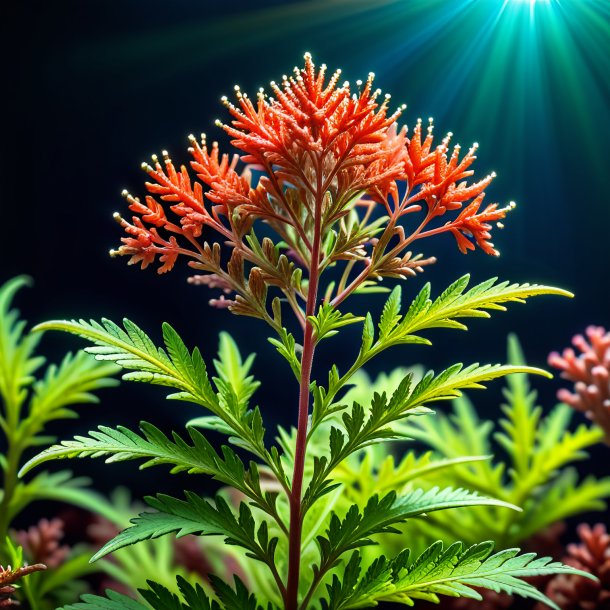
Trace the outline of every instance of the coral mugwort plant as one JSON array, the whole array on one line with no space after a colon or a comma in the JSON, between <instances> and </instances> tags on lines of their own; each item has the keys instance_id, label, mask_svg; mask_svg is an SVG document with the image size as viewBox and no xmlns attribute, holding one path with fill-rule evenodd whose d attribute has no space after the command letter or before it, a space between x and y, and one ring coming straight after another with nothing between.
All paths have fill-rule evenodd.
<instances>
[{"instance_id":1,"label":"coral mugwort plant","mask_svg":"<svg viewBox=\"0 0 610 610\"><path fill-rule=\"evenodd\" d=\"M407 374L392 394L375 394L369 405L341 400L354 374L381 351L398 344L430 344L423 331L434 328L466 329L461 319L489 317L488 310L504 310L504 303L542 294L569 294L556 288L491 280L467 289L469 277L461 277L434 300L426 284L401 314L401 288L393 289L376 324L369 313L364 319L345 310L345 302L353 293L379 291L382 278L409 279L435 260L413 252L423 238L449 232L463 253L478 247L488 254L497 254L491 239L492 223L502 220L512 205L482 204L493 175L472 182L476 145L463 154L447 137L435 146L432 129L417 122L411 134L398 124L403 108L391 113L389 97L373 89L373 75L354 90L335 72L330 78L305 55L305 67L271 85L272 95L260 91L255 102L237 88L237 106L223 98L233 121L221 125L239 153L231 157L191 136L192 176L186 167L176 168L166 152L144 168L150 179L144 200L124 193L133 213L131 221L116 216L128 235L115 253L145 267L157 261L160 272L170 271L182 256L197 273L192 281L220 291L211 304L266 321L275 334L270 340L289 365L299 384L294 442L268 446L261 411L249 403L258 384L250 374L252 359L243 360L235 344L225 338L211 380L199 349L190 351L169 324L163 325L164 348L160 348L133 322L55 321L39 327L66 330L92 341L88 351L125 369L124 379L162 385L176 390L169 398L197 403L212 414L189 423L187 440L175 433L169 437L145 422L140 431L106 427L47 449L24 469L56 457L108 456L108 461L144 459L144 466L171 464L173 472L209 475L239 492L208 499L187 491L184 500L160 494L147 500L154 511L144 512L96 554L95 558L142 540L171 534L220 535L266 567L266 577L245 583L236 576L234 587L210 575L211 589L179 581L182 600L152 580L140 593L150 607L223 608L353 608L388 600L411 604L416 599L438 600L438 594L480 598L473 585L550 601L521 577L543 574L574 573L572 568L511 549L493 553L492 541L464 548L460 542L445 548L439 540L417 558L405 550L396 556L364 559L358 549L374 544L377 534L398 532L397 524L446 508L479 505L515 506L462 489L417 489L372 496L365 505L336 510L327 501L340 484L332 474L351 453L398 436L397 422L430 413L427 403L458 396L463 388L481 388L485 382L513 372L544 373L526 366L456 364L438 374L430 371L417 381ZM318 345L349 324L362 324L362 344L346 372L332 366L326 382L312 379L312 365ZM108 598L86 597L78 608L141 608L145 605L111 591ZM229 443L217 451L203 435L207 428L227 434ZM323 436L325 451L312 455L307 445ZM285 321L287 310L299 324Z\"/></svg>"}]
</instances>

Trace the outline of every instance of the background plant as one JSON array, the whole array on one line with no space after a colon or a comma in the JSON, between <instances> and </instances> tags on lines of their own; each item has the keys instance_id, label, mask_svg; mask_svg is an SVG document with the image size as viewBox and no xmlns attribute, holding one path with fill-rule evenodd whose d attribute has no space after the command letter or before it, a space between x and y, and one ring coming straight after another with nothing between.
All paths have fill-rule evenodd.
<instances>
[{"instance_id":1,"label":"background plant","mask_svg":"<svg viewBox=\"0 0 610 610\"><path fill-rule=\"evenodd\" d=\"M116 252L145 267L158 259L160 272L170 271L180 256L188 257L190 267L210 274L193 280L223 292L212 304L267 321L276 334L271 340L300 382L295 447L288 453L266 443L261 411L248 405L254 389L247 365L219 360L213 380L197 347L191 352L170 325L163 326L164 347L159 349L134 322L52 322L40 327L67 330L95 344L87 350L126 369L124 379L172 387L170 398L197 403L212 413L196 425L225 433L240 453L226 445L216 452L202 433L190 426L188 441L174 433L170 438L148 423L139 432L105 427L45 451L24 469L54 457L109 456L111 460L141 458L147 466L170 463L175 471L211 475L245 496L236 511L220 494L210 500L188 491L183 499L160 495L146 499L155 512L145 512L94 557L143 540L173 533L219 535L265 565L276 587L270 603L292 609L318 603L331 608L348 608L388 600L410 603L415 599L437 600L440 593L478 598L474 585L546 599L521 576L573 571L568 567L513 550L492 554L492 542L466 547L435 542L417 559L404 552L391 559L381 556L364 565L359 549L406 520L451 507L505 504L462 489L416 489L403 495L373 495L364 506L328 514L324 533L316 538L316 556L306 570L301 567L303 535L317 503L336 488L332 473L350 454L399 434L396 423L429 413L426 403L458 396L464 388L481 388L485 382L512 372L542 372L525 366L456 364L437 374L429 370L416 384L408 374L392 395L375 395L370 405L342 403L343 391L357 370L385 349L400 344L431 344L423 332L434 327L464 329L463 317L489 317L488 311L539 294L568 294L555 288L490 280L468 289L469 277L462 277L433 300L427 284L401 314L401 289L392 290L378 323L338 309L351 294L374 289L383 277L406 279L435 261L407 250L419 239L450 232L463 253L478 246L489 254L498 254L491 241L491 222L500 221L512 206L483 205L484 191L494 175L468 185L476 145L461 158L459 145L450 150L450 134L433 148L432 126L424 137L418 121L410 138L395 126L401 112L388 113L389 95L380 103L371 76L352 93L348 82L338 86L339 71L325 82L325 65L316 70L308 54L303 69L272 86L273 98L261 91L255 105L237 89L238 108L225 100L234 122L224 126L247 165L241 174L236 171L239 157L220 156L217 145L190 138L196 182L184 166L178 171L167 154L143 167L151 179L145 201L125 193L134 216L131 222L116 216L128 234ZM258 602L237 577L234 588L212 576L216 600L210 602L203 589L180 580L182 603L154 581L141 594L152 607L181 604L190 607L255 607ZM333 366L326 384L311 379L315 348L345 325L363 324L362 342L352 366L342 374ZM328 429L326 450L306 473L308 441ZM106 599L86 597L85 606L138 607L137 603L114 593ZM298 323L303 339L299 345L283 319L287 307ZM324 422L342 412L335 426L323 427ZM332 268L331 281L322 287L321 276ZM256 461L244 462L241 451L249 452ZM260 235L272 230L279 242ZM222 244L229 246L229 256L222 256ZM263 485L263 476L273 480L273 486ZM281 294L268 302L269 290Z\"/></svg>"},{"instance_id":2,"label":"background plant","mask_svg":"<svg viewBox=\"0 0 610 610\"><path fill-rule=\"evenodd\" d=\"M88 478L74 477L70 471L44 472L29 480L18 480L16 471L23 465L28 449L54 441L45 429L50 422L77 417L73 406L98 402L93 390L118 385L111 375L120 370L114 364L98 362L83 352L65 357L59 367L51 365L37 379L34 375L46 360L35 352L42 333L27 335L26 325L12 305L15 293L31 281L25 277L18 277L0 286L0 389L3 401L0 415L7 451L0 455L4 478L0 493L3 533L0 565L10 566L0 576L1 603L20 598L32 608L45 608L72 601L90 588L80 580L94 572L102 572L131 594L146 584L146 573L154 573L164 586L177 591L176 577L194 578L193 561L203 562L203 557L216 558L215 571L222 574L223 562L232 556L219 544L207 543L207 550L196 545L175 545L168 539L154 540L116 552L106 561L90 564L91 546L84 543L74 547L64 544L65 517L44 518L24 529L16 529L17 518L31 503L48 500L75 505L95 515L93 542L105 542L129 525L129 518L137 509L126 492L117 490L109 500L88 487ZM15 583L25 575L29 576L19 591ZM187 552L193 556L191 564L187 559ZM85 513L78 518L85 520Z\"/></svg>"},{"instance_id":3,"label":"background plant","mask_svg":"<svg viewBox=\"0 0 610 610\"><path fill-rule=\"evenodd\" d=\"M50 598L61 599L61 591L70 585L73 596L75 589L70 583L98 568L88 564L89 550L84 548L69 549L59 545L63 533L60 521L43 521L20 536L10 531L11 524L31 503L43 500L66 502L88 509L103 510L105 504L99 495L86 487L88 479L75 477L68 471L38 473L35 477L19 480L17 474L24 462L27 452L53 441L46 429L49 423L76 417L75 406L99 402L93 391L116 385L117 381L111 377L118 369L114 364L98 362L83 352L67 354L59 365L49 364L38 377L36 373L45 365L45 358L35 351L43 334L27 334L25 321L20 319L18 310L11 308L16 291L29 283L29 279L22 276L10 280L0 287L0 426L3 435L4 453L0 453L0 468L2 472L2 488L0 492L0 565L14 565L15 571L7 570L4 579L7 587L13 587L13 579L32 573L24 582L23 590L31 607L36 608L52 603ZM30 543L28 559L36 565L50 564L54 570L43 571L29 567L21 569L23 554L16 542Z\"/></svg>"},{"instance_id":4,"label":"background plant","mask_svg":"<svg viewBox=\"0 0 610 610\"><path fill-rule=\"evenodd\" d=\"M477 508L469 512L458 510L446 515L434 515L425 524L421 522L422 530L431 527L426 537L474 540L480 535L496 540L501 549L521 544L553 524L576 515L606 508L605 498L610 497L610 478L597 479L591 475L580 480L574 464L587 458L587 449L603 441L605 432L597 425L581 423L571 430L572 411L567 404L559 404L546 413L536 404L537 394L531 388L526 375L510 375L504 393L506 403L502 406L503 416L497 423L480 418L469 400L465 396L455 399L451 415L437 414L432 425L423 418L407 425L404 433L421 442L439 458L452 459L469 454L496 457L457 465L450 470L436 471L430 478L430 484L445 484L449 481L497 497L523 508L522 512ZM526 362L516 338L509 338L508 360L513 364L522 365Z\"/></svg>"},{"instance_id":5,"label":"background plant","mask_svg":"<svg viewBox=\"0 0 610 610\"><path fill-rule=\"evenodd\" d=\"M584 414L590 420L594 422L604 430L606 443L610 441L610 333L600 326L590 326L585 330L586 337L582 335L575 335L572 340L573 346L580 352L578 356L573 348L565 348L561 355L556 352L551 353L548 359L549 365L562 371L561 376L574 384L572 390L562 389L556 394L559 400Z\"/></svg>"},{"instance_id":6,"label":"background plant","mask_svg":"<svg viewBox=\"0 0 610 610\"><path fill-rule=\"evenodd\" d=\"M454 399L451 413L437 412L434 418L419 418L402 426L401 430L407 438L419 441L420 451L411 450L397 459L398 447L386 444L372 447L346 461L335 475L346 486L346 494L351 500L363 502L372 489L404 491L415 485L426 487L451 485L461 486L494 496L522 508L521 512L490 506L435 513L427 519L410 522L404 530L412 545L422 549L438 538L450 543L461 540L471 544L483 537L495 540L499 549L528 544L536 535L543 535L546 529L568 518L606 508L606 500L610 495L610 478L579 477L575 464L587 458L587 449L603 441L605 433L597 424L570 426L572 411L567 404L559 404L546 413L536 404L537 394L531 388L526 374L508 376L502 418L497 422L481 418L466 395ZM363 378L351 392L361 400L370 399L375 392L393 391L406 371L398 369L387 375L381 375L373 382ZM510 336L507 361L515 365L525 365L525 360L515 336ZM393 545L393 537L385 537L382 544Z\"/></svg>"}]
</instances>

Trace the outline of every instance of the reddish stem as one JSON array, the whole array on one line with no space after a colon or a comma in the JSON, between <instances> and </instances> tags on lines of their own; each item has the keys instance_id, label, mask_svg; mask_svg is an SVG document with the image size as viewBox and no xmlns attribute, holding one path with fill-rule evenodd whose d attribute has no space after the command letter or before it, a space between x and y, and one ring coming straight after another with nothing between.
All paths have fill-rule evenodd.
<instances>
[{"instance_id":1,"label":"reddish stem","mask_svg":"<svg viewBox=\"0 0 610 610\"><path fill-rule=\"evenodd\" d=\"M318 193L316 200L314 235L312 244L311 261L306 309L306 322L304 330L303 353L302 351L297 433L292 483L289 501L290 507L290 517L288 563L288 575L286 591L286 610L298 610L298 591L300 572L301 544L303 518L302 509L302 490L304 473L309 409L309 391L313 359L315 350L315 343L313 335L313 326L307 317L315 315L320 271L320 256L322 197L320 179L322 173L318 172Z\"/></svg>"},{"instance_id":2,"label":"reddish stem","mask_svg":"<svg viewBox=\"0 0 610 610\"><path fill-rule=\"evenodd\" d=\"M287 586L287 593L286 610L298 610L298 587L299 583L302 527L303 516L301 512L302 504L302 488L304 472L309 404L309 388L315 345L313 339L313 330L311 324L308 320L306 326L301 367L302 367L300 386L298 421L294 468L290 500L289 563Z\"/></svg>"}]
</instances>

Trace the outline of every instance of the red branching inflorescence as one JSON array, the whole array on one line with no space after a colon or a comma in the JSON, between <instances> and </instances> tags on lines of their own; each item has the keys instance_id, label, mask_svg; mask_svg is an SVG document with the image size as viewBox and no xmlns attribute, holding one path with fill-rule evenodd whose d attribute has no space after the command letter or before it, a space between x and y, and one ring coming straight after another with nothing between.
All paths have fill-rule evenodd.
<instances>
[{"instance_id":1,"label":"red branching inflorescence","mask_svg":"<svg viewBox=\"0 0 610 610\"><path fill-rule=\"evenodd\" d=\"M20 579L29 575L35 572L46 570L45 564L32 564L13 569L10 565L6 568L0 565L0 608L6 608L20 604L12 596L16 589L16 584Z\"/></svg>"},{"instance_id":2,"label":"red branching inflorescence","mask_svg":"<svg viewBox=\"0 0 610 610\"><path fill-rule=\"evenodd\" d=\"M325 64L317 70L307 53L304 67L272 84L270 95L261 90L254 101L236 87L237 104L222 99L232 118L230 125L218 122L240 154L221 154L216 142L209 147L204 134L200 141L190 135L191 170L197 175L194 180L186 167L176 168L165 150L161 160L153 155L153 165L142 164L150 179L146 186L149 193L143 200L124 192L133 215L131 222L115 215L127 233L122 246L111 253L130 256L130 263L140 263L143 268L158 260L160 273L171 270L180 255L189 258L191 267L214 275L216 284L237 294L235 299L219 299L214 302L243 314L265 317L263 294L251 295L251 269L265 286L278 286L302 321L301 303L307 299L307 284L301 284L298 268L323 270L339 261L347 261L345 274L330 302L337 304L362 284L387 276L406 277L420 271L435 258L424 259L408 250L414 241L440 233L451 233L462 253L479 246L486 254L498 255L491 239L492 223L500 221L515 204L503 208L494 203L483 207L484 191L495 174L469 184L477 147L475 143L462 158L459 144L450 148L452 133L435 146L431 122L424 136L421 120L417 122L411 135L397 124L405 106L389 111L390 97L373 88L373 73L353 90L348 82L340 83L340 69L327 79ZM282 247L261 248L251 229L257 220L266 222L280 238ZM232 248L232 269L223 267L217 239ZM413 212L424 216L408 230L402 218ZM357 261L364 265L355 278L349 278ZM458 216L438 222L449 213L458 211ZM321 251L314 243L325 244Z\"/></svg>"},{"instance_id":3,"label":"red branching inflorescence","mask_svg":"<svg viewBox=\"0 0 610 610\"><path fill-rule=\"evenodd\" d=\"M562 389L557 394L559 400L582 412L605 431L606 439L610 444L610 333L602 327L590 326L585 331L586 337L582 335L573 336L572 343L576 349L581 352L578 356L573 348L565 348L561 355L556 352L551 353L548 358L549 365L562 371L561 377L574 383L573 391Z\"/></svg>"},{"instance_id":4,"label":"red branching inflorescence","mask_svg":"<svg viewBox=\"0 0 610 610\"><path fill-rule=\"evenodd\" d=\"M17 540L22 547L29 560L35 563L42 563L46 565L50 568L56 568L64 562L70 551L70 547L61 544L61 541L64 537L64 523L62 519L56 518L50 520L42 518L36 525L32 526L26 530L18 530L15 535Z\"/></svg>"},{"instance_id":5,"label":"red branching inflorescence","mask_svg":"<svg viewBox=\"0 0 610 610\"><path fill-rule=\"evenodd\" d=\"M567 554L563 559L564 563L585 572L592 574L596 580L573 574L561 574L553 577L547 585L545 594L563 610L605 610L610 608L610 536L603 524L598 524L591 528L588 524L581 524L578 528L578 532L581 542L577 544L570 544L567 548ZM548 607L542 604L538 604L535 610L541 610Z\"/></svg>"}]
</instances>

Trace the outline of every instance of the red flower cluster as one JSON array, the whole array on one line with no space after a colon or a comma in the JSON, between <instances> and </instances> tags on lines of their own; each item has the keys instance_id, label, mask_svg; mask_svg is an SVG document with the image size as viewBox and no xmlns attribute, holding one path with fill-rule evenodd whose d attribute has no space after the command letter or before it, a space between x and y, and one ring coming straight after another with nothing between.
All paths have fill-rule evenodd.
<instances>
[{"instance_id":1,"label":"red flower cluster","mask_svg":"<svg viewBox=\"0 0 610 610\"><path fill-rule=\"evenodd\" d=\"M149 193L143 201L124 192L134 216L131 222L116 216L128 234L115 254L126 255L144 268L159 257L161 273L171 269L181 254L193 259L190 266L215 274L240 294L239 282L221 270L207 243L199 241L207 227L215 232L248 263L262 268L273 285L282 287L282 281L264 266L247 237L258 218L273 227L295 262L304 267L332 264L339 260L361 260L367 269L357 283L387 275L409 276L433 259L422 261L405 250L414 240L442 232L451 232L463 254L477 245L489 254L498 254L490 240L492 224L503 218L512 205L501 209L495 203L482 208L484 191L494 175L468 185L476 144L460 159L460 146L450 147L451 134L434 147L431 124L424 138L420 120L409 139L406 127L399 129L396 123L405 106L389 112L390 97L373 88L373 73L353 91L347 81L339 85L340 69L327 79L325 66L316 69L309 54L305 54L305 67L271 85L271 96L260 90L254 101L236 87L237 105L222 98L232 117L231 125L220 124L242 156L221 154L215 142L209 148L203 135L200 143L191 135L191 167L198 180L192 180L185 165L178 171L165 151L162 161L153 156L153 165L142 165L151 179L146 185ZM403 215L424 210L426 218L408 234L398 221ZM333 230L339 234L334 249L321 255L314 243L323 241ZM462 210L457 217L433 228L428 225L447 212ZM390 217L385 226L376 221L375 205ZM359 221L345 222L355 214ZM247 165L238 171L240 161Z\"/></svg>"},{"instance_id":2,"label":"red flower cluster","mask_svg":"<svg viewBox=\"0 0 610 610\"><path fill-rule=\"evenodd\" d=\"M573 346L581 352L577 355L573 348L566 348L561 355L556 352L551 353L548 358L549 365L562 371L561 377L574 383L574 391L562 388L557 395L559 400L582 412L590 419L605 430L607 442L610 442L610 334L603 327L589 326L586 330L586 338L582 335L576 335L572 340Z\"/></svg>"}]
</instances>

